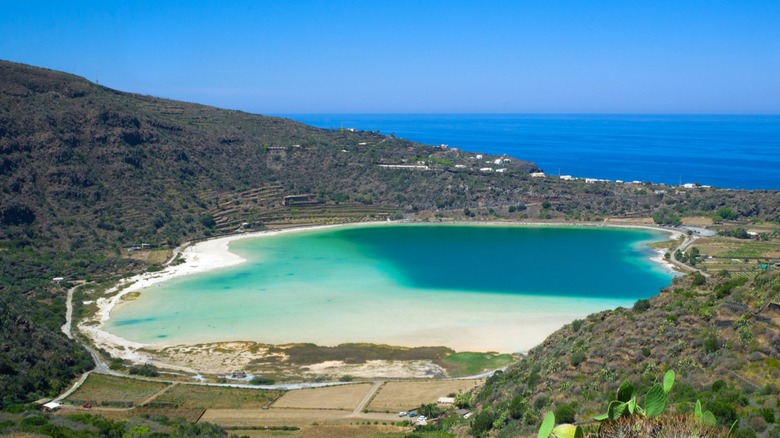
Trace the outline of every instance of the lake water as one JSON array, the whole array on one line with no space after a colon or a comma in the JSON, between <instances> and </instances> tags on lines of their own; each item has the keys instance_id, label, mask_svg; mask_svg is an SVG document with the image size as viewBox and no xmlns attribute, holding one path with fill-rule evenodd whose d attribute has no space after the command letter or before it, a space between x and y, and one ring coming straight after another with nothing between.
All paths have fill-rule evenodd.
<instances>
[{"instance_id":1,"label":"lake water","mask_svg":"<svg viewBox=\"0 0 780 438\"><path fill-rule=\"evenodd\" d=\"M380 132L431 145L446 144L466 151L508 155L534 162L547 173L623 181L649 181L668 184L695 183L727 188L780 190L780 116L678 115L499 115L471 114L460 115L424 114L297 114L282 116L322 128L337 129L342 127Z\"/></svg>"},{"instance_id":2,"label":"lake water","mask_svg":"<svg viewBox=\"0 0 780 438\"><path fill-rule=\"evenodd\" d=\"M144 290L139 298L115 308L106 329L124 338L145 343L174 344L242 340L274 344L300 342L334 345L346 342L367 342L409 346L443 345L462 350L524 351L534 346L565 323L600 310L631 305L638 299L652 296L669 283L672 275L648 259L654 254L646 244L666 237L657 231L582 227L540 227L493 225L396 225L380 224L313 230L233 241L229 248L248 260L240 265L172 280Z\"/></svg>"}]
</instances>

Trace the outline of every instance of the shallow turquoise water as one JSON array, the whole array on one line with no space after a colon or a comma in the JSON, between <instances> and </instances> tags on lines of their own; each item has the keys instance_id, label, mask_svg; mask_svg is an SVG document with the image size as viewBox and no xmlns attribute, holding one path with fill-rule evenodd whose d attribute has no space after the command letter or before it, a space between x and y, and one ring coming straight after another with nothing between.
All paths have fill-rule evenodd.
<instances>
[{"instance_id":1,"label":"shallow turquoise water","mask_svg":"<svg viewBox=\"0 0 780 438\"><path fill-rule=\"evenodd\" d=\"M430 225L379 225L317 230L233 241L229 248L248 260L241 265L173 280L145 290L139 299L116 307L106 329L133 341L164 344L245 340L270 343L309 342L330 345L346 342L371 342L404 345L440 345L487 350L516 351L527 349L540 341L540 328L547 334L566 322L606 308L629 306L638 299L652 296L669 283L672 275L650 261L649 241L664 239L655 231L605 228Z\"/></svg>"}]
</instances>

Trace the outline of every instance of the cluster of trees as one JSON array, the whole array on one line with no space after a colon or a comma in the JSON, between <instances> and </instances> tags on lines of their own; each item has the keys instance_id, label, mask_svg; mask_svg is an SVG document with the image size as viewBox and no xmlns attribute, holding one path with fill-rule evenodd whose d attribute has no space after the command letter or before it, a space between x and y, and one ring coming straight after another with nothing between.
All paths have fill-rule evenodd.
<instances>
[{"instance_id":1,"label":"cluster of trees","mask_svg":"<svg viewBox=\"0 0 780 438\"><path fill-rule=\"evenodd\" d=\"M700 261L702 256L698 247L692 247L689 251L683 252L678 249L676 250L674 255L675 259L683 263L687 263L694 267Z\"/></svg>"},{"instance_id":2,"label":"cluster of trees","mask_svg":"<svg viewBox=\"0 0 780 438\"><path fill-rule=\"evenodd\" d=\"M172 420L160 415L148 418L134 418L128 421L107 419L101 416L88 414L58 415L43 414L32 406L31 409L15 409L13 414L4 415L4 421L0 422L0 435L7 436L48 436L64 438L133 437L156 437L160 438L173 437L238 437L230 434L222 427L207 422L188 423L181 419Z\"/></svg>"}]
</instances>

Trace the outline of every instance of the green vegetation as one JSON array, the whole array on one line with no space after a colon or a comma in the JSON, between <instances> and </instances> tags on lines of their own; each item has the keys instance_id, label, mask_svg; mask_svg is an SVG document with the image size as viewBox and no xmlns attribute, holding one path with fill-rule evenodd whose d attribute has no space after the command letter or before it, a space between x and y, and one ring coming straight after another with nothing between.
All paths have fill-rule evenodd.
<instances>
[{"instance_id":1,"label":"green vegetation","mask_svg":"<svg viewBox=\"0 0 780 438\"><path fill-rule=\"evenodd\" d=\"M720 431L710 436L724 436L736 420L733 436L743 436L754 429L759 437L780 433L776 423L780 406L780 394L773 382L780 381L780 362L775 359L780 352L780 312L767 303L780 303L780 269L758 273L754 278L714 276L702 283L695 274L677 278L659 295L630 309L618 309L588 316L575 331L572 323L555 333L518 363L489 378L483 388L472 398L472 404L488 411L491 418L497 419L503 411L509 414L503 423L491 424L489 431L500 436L505 429L522 436L537 432L544 412L553 411L571 421L571 410L583 433L595 433L586 427L592 418L606 414L610 421L601 428L618 436L624 429L681 431L711 426L713 416ZM678 371L672 381L671 375L659 383L654 380L670 368ZM575 366L571 360L584 353L586 358ZM616 394L613 399L606 399L605 394ZM619 387L615 382L626 380Z\"/></svg>"},{"instance_id":2,"label":"green vegetation","mask_svg":"<svg viewBox=\"0 0 780 438\"><path fill-rule=\"evenodd\" d=\"M195 385L176 385L155 399L156 403L173 405L181 409L259 409L270 404L284 392L276 390L248 389L203 386Z\"/></svg>"},{"instance_id":3,"label":"green vegetation","mask_svg":"<svg viewBox=\"0 0 780 438\"><path fill-rule=\"evenodd\" d=\"M682 223L679 214L668 208L664 207L658 210L652 214L653 221L657 224L662 225L673 225L677 226Z\"/></svg>"},{"instance_id":4,"label":"green vegetation","mask_svg":"<svg viewBox=\"0 0 780 438\"><path fill-rule=\"evenodd\" d=\"M7 414L0 417L0 435L7 436L44 436L68 438L129 437L153 436L162 438L167 437L229 437L228 433L221 427L206 422L188 423L180 419L171 420L164 416L157 415L152 418L135 418L129 421L118 421L105 418L101 416L88 414L75 414L66 416L45 414L35 411L28 411L17 414Z\"/></svg>"},{"instance_id":5,"label":"green vegetation","mask_svg":"<svg viewBox=\"0 0 780 438\"><path fill-rule=\"evenodd\" d=\"M450 374L457 376L464 376L475 375L486 371L496 369L508 365L515 360L510 354L487 353L465 352L459 352L448 355L444 358L443 364Z\"/></svg>"},{"instance_id":6,"label":"green vegetation","mask_svg":"<svg viewBox=\"0 0 780 438\"><path fill-rule=\"evenodd\" d=\"M85 402L96 406L100 405L130 407L139 403L170 385L169 383L144 381L134 379L110 376L92 373L77 391L66 400L78 406Z\"/></svg>"},{"instance_id":7,"label":"green vegetation","mask_svg":"<svg viewBox=\"0 0 780 438\"><path fill-rule=\"evenodd\" d=\"M574 410L572 405L560 404L554 412L547 412L538 432L538 438L547 438L551 436L558 438L573 438L584 437L588 429L598 430L598 436L616 437L627 436L621 431L627 431L634 436L664 436L668 434L690 436L710 436L723 434L717 427L717 420L711 411L702 411L702 405L697 399L692 417L665 418L661 421L657 420L663 413L666 406L666 399L674 384L675 374L671 369L664 375L663 384L654 383L644 398L645 408L641 407L634 392L633 384L626 379L617 390L616 399L609 403L606 413L594 418L600 423L597 428L574 425ZM728 434L731 435L736 424L735 419ZM555 426L556 420L564 424Z\"/></svg>"}]
</instances>

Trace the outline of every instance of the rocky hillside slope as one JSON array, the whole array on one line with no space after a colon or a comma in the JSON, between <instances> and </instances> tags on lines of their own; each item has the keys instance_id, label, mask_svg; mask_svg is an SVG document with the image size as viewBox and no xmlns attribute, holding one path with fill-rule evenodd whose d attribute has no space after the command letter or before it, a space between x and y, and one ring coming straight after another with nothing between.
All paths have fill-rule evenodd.
<instances>
[{"instance_id":1,"label":"rocky hillside slope","mask_svg":"<svg viewBox=\"0 0 780 438\"><path fill-rule=\"evenodd\" d=\"M571 412L578 423L589 424L595 415L602 414L621 382L631 380L641 395L669 368L678 373L677 383L671 393L669 413L692 412L696 399L701 400L704 409L712 411L721 424L727 427L739 419L739 429L750 437L753 430L760 436L778 436L780 419L780 277L780 270L770 270L753 277L733 277L723 274L707 279L698 274L677 278L655 298L638 301L633 308L601 312L570 324L553 334L515 366L491 378L476 397L486 414L499 419L503 412L506 423L497 422L498 436L515 436L522 432L531 434L539 424L542 412L560 409Z\"/></svg>"}]
</instances>

